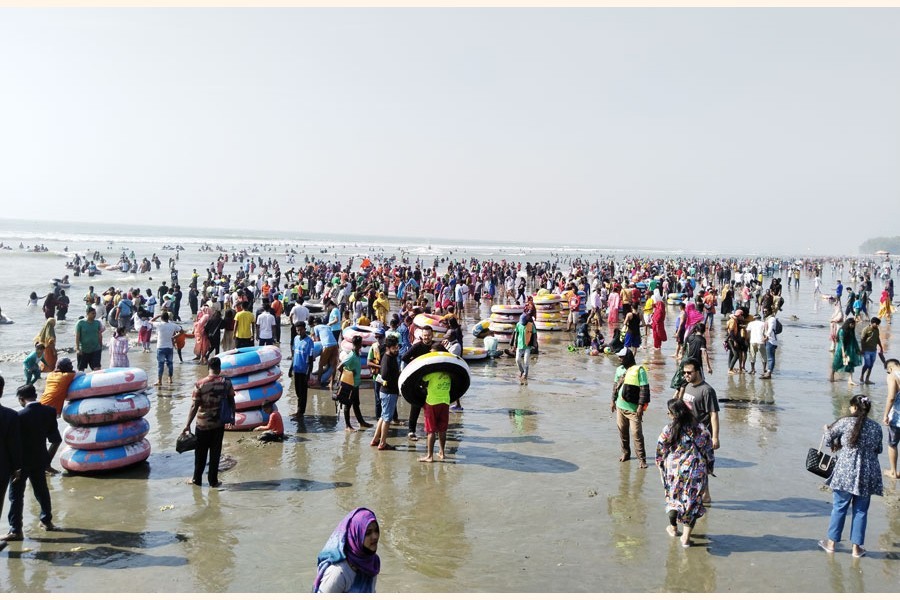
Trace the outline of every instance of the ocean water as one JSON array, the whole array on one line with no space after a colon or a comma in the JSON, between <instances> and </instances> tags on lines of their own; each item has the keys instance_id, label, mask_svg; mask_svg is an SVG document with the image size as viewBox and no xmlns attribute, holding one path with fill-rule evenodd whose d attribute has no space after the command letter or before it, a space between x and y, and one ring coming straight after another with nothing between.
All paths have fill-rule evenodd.
<instances>
[{"instance_id":1,"label":"ocean water","mask_svg":"<svg viewBox=\"0 0 900 600\"><path fill-rule=\"evenodd\" d=\"M674 369L672 331L679 309L670 306L667 320L670 339L659 353L644 349L637 355L651 375L651 405L643 427L652 468L640 471L635 460L618 464L618 435L608 406L616 359L568 351L571 333L541 333L541 353L532 360L529 385L518 385L512 358L471 363L472 385L463 402L465 412L451 414L447 462L428 465L417 462L425 443L407 441L405 427L392 428L395 452L379 452L368 445L369 433L345 433L328 391L313 389L304 426L286 417L296 409L296 397L289 384L279 404L289 436L284 444L261 444L253 433L227 432L224 451L231 464L218 491L184 484L192 469L192 454L178 455L173 447L187 417L192 383L206 373L191 357L190 341L175 371L175 385L150 389L151 457L143 466L99 476L52 475L49 479L58 533L38 530L36 502L26 493L25 541L12 543L0 556L0 590L18 592L308 592L319 551L338 520L356 505L374 509L381 526L379 592L881 592L896 591L900 508L896 482L885 481L885 496L872 498L864 559L852 560L848 551L829 556L815 546L827 529L831 496L821 480L803 469L807 447L818 445L822 427L846 410L848 398L860 388L870 393L879 414L886 391L884 371L876 366L873 386L851 389L845 382L829 383L828 320L832 310L804 277L799 290L787 290L778 365L773 380L727 373L723 325L718 318L709 338L714 373L707 377L722 399L721 441L712 487L713 507L695 528L697 546L685 550L665 533L662 488L652 460ZM70 319L57 327L60 349L74 345L74 320L88 285L156 287L167 276L168 245L183 244L178 270L184 282L194 267L201 272L218 254L197 250L204 242L237 249L258 245L259 255L284 257L285 243L317 257L323 247L342 258L407 250L412 258L472 256L537 260L551 256L650 254L650 250L568 247L523 248L515 244L305 235L0 221L0 240L14 250L0 250L0 306L15 324L0 326L0 366L8 385L2 404L14 405L13 390L22 382L21 361L44 320L39 307L25 306L30 291L45 295L72 255L99 249L112 263L124 249L140 257L158 253L164 267L140 276L105 271L100 277L72 279ZM462 312L465 332L489 313L489 305L469 303ZM132 365L155 371L155 355L131 351ZM367 383L361 391L364 416L373 419L373 391ZM894 355L892 324L881 327L888 356ZM18 243L48 245L50 253L28 253ZM823 289L830 290L838 274L825 269ZM401 401L401 419L409 408Z\"/></svg>"}]
</instances>

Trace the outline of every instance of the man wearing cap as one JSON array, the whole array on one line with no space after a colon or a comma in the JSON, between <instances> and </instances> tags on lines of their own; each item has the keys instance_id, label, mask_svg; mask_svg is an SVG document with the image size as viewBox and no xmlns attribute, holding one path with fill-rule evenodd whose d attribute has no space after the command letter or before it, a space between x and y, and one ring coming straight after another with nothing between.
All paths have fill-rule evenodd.
<instances>
[{"instance_id":1,"label":"man wearing cap","mask_svg":"<svg viewBox=\"0 0 900 600\"><path fill-rule=\"evenodd\" d=\"M20 541L24 539L23 526L24 496L26 481L30 481L33 493L40 506L40 528L46 531L54 531L58 529L52 522L52 505L46 477L46 473L62 441L53 408L38 403L36 392L33 385L24 385L17 389L17 396L22 407L18 415L22 454L21 478L12 483L9 496L10 504L8 519L10 527L8 534L0 538L3 541ZM51 443L48 449L47 442Z\"/></svg>"},{"instance_id":2,"label":"man wearing cap","mask_svg":"<svg viewBox=\"0 0 900 600\"><path fill-rule=\"evenodd\" d=\"M618 462L629 461L631 454L629 430L633 438L641 469L647 468L645 447L642 429L642 416L650 400L649 382L646 370L643 366L637 365L632 350L624 348L617 353L621 363L616 372L610 411L616 413L616 420L620 439L621 455Z\"/></svg>"}]
</instances>

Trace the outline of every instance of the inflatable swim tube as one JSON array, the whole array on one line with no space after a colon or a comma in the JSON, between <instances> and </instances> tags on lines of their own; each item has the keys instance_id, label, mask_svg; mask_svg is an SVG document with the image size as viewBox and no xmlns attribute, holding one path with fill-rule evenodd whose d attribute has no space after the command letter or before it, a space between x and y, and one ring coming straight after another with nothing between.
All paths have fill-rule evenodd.
<instances>
[{"instance_id":1,"label":"inflatable swim tube","mask_svg":"<svg viewBox=\"0 0 900 600\"><path fill-rule=\"evenodd\" d=\"M488 354L486 349L482 347L464 347L462 350L462 358L467 361L471 361L480 360L487 358Z\"/></svg>"},{"instance_id":2,"label":"inflatable swim tube","mask_svg":"<svg viewBox=\"0 0 900 600\"><path fill-rule=\"evenodd\" d=\"M683 293L669 293L667 296L668 299L680 299L684 297L686 295Z\"/></svg>"},{"instance_id":3,"label":"inflatable swim tube","mask_svg":"<svg viewBox=\"0 0 900 600\"><path fill-rule=\"evenodd\" d=\"M268 415L260 408L254 408L249 410L237 411L235 415L235 425L225 425L226 430L242 431L251 430L258 426L268 423ZM277 410L277 404L273 409Z\"/></svg>"},{"instance_id":4,"label":"inflatable swim tube","mask_svg":"<svg viewBox=\"0 0 900 600\"><path fill-rule=\"evenodd\" d=\"M377 328L367 326L353 325L346 328L342 331L342 337L344 341L351 342L354 336L361 336L363 346L369 346L376 342L376 332L382 331Z\"/></svg>"},{"instance_id":5,"label":"inflatable swim tube","mask_svg":"<svg viewBox=\"0 0 900 600\"><path fill-rule=\"evenodd\" d=\"M147 373L141 368L109 368L104 370L94 371L77 375L68 388L67 399L73 400L99 396L106 396L141 390L147 387Z\"/></svg>"},{"instance_id":6,"label":"inflatable swim tube","mask_svg":"<svg viewBox=\"0 0 900 600\"><path fill-rule=\"evenodd\" d=\"M497 304L491 306L491 314L503 314L520 315L524 310L524 305L519 305Z\"/></svg>"},{"instance_id":7,"label":"inflatable swim tube","mask_svg":"<svg viewBox=\"0 0 900 600\"><path fill-rule=\"evenodd\" d=\"M68 402L63 408L62 417L69 424L75 426L97 425L123 422L140 418L147 414L150 409L150 400L145 393L140 392L136 393L127 393L113 396L93 397Z\"/></svg>"},{"instance_id":8,"label":"inflatable swim tube","mask_svg":"<svg viewBox=\"0 0 900 600\"><path fill-rule=\"evenodd\" d=\"M403 369L398 382L401 394L406 401L413 405L421 406L425 403L426 393L424 386L423 377L429 373L440 372L447 372L451 377L451 400L455 401L463 396L470 386L470 373L466 362L453 354L446 352L431 352L416 358Z\"/></svg>"},{"instance_id":9,"label":"inflatable swim tube","mask_svg":"<svg viewBox=\"0 0 900 600\"><path fill-rule=\"evenodd\" d=\"M507 344L512 341L512 333L494 333L494 336L498 343L502 343Z\"/></svg>"},{"instance_id":10,"label":"inflatable swim tube","mask_svg":"<svg viewBox=\"0 0 900 600\"><path fill-rule=\"evenodd\" d=\"M542 305L548 305L557 304L562 301L562 296L559 294L539 294L533 297L533 302L536 307Z\"/></svg>"},{"instance_id":11,"label":"inflatable swim tube","mask_svg":"<svg viewBox=\"0 0 900 600\"><path fill-rule=\"evenodd\" d=\"M236 391L265 385L279 380L282 375L281 367L276 365L266 369L250 373L235 376L230 378L231 384Z\"/></svg>"},{"instance_id":12,"label":"inflatable swim tube","mask_svg":"<svg viewBox=\"0 0 900 600\"><path fill-rule=\"evenodd\" d=\"M439 315L424 313L420 313L414 317L413 322L416 327L422 328L426 326L431 326L435 333L444 333L449 329L445 324L440 322L441 315Z\"/></svg>"},{"instance_id":13,"label":"inflatable swim tube","mask_svg":"<svg viewBox=\"0 0 900 600\"><path fill-rule=\"evenodd\" d=\"M253 346L233 349L216 355L221 361L221 376L230 377L267 369L280 363L282 356L279 347L274 345L266 346Z\"/></svg>"},{"instance_id":14,"label":"inflatable swim tube","mask_svg":"<svg viewBox=\"0 0 900 600\"><path fill-rule=\"evenodd\" d=\"M283 387L280 382L276 381L272 383L256 387L239 390L235 392L235 406L238 411L245 410L260 406L267 403L277 401L283 395Z\"/></svg>"},{"instance_id":15,"label":"inflatable swim tube","mask_svg":"<svg viewBox=\"0 0 900 600\"><path fill-rule=\"evenodd\" d=\"M510 333L515 330L516 325L513 323L500 323L492 322L490 325L490 331L494 333Z\"/></svg>"},{"instance_id":16,"label":"inflatable swim tube","mask_svg":"<svg viewBox=\"0 0 900 600\"><path fill-rule=\"evenodd\" d=\"M142 418L122 422L88 427L80 426L70 426L66 428L63 437L66 444L71 448L87 450L95 450L127 445L140 441L146 436L150 429L149 421Z\"/></svg>"},{"instance_id":17,"label":"inflatable swim tube","mask_svg":"<svg viewBox=\"0 0 900 600\"><path fill-rule=\"evenodd\" d=\"M535 329L538 331L559 331L563 330L564 326L562 322L557 322L535 321Z\"/></svg>"},{"instance_id":18,"label":"inflatable swim tube","mask_svg":"<svg viewBox=\"0 0 900 600\"><path fill-rule=\"evenodd\" d=\"M149 456L152 449L149 442L146 438L132 444L96 450L87 450L68 448L63 452L60 458L61 465L68 471L80 472L101 471L115 469L136 464L145 461Z\"/></svg>"},{"instance_id":19,"label":"inflatable swim tube","mask_svg":"<svg viewBox=\"0 0 900 600\"><path fill-rule=\"evenodd\" d=\"M514 324L518 322L520 315L504 314L500 313L496 313L491 315L490 320L493 323L510 323Z\"/></svg>"},{"instance_id":20,"label":"inflatable swim tube","mask_svg":"<svg viewBox=\"0 0 900 600\"><path fill-rule=\"evenodd\" d=\"M489 327L491 322L490 320L484 320L475 324L471 332L473 336L477 339L482 339L490 335L490 331Z\"/></svg>"}]
</instances>

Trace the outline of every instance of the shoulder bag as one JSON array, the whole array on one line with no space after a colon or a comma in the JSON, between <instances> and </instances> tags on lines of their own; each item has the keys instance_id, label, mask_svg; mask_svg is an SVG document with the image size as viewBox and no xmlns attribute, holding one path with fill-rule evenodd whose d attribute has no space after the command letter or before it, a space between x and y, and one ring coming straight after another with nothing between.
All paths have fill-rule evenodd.
<instances>
[{"instance_id":1,"label":"shoulder bag","mask_svg":"<svg viewBox=\"0 0 900 600\"><path fill-rule=\"evenodd\" d=\"M829 478L833 471L835 460L834 456L828 454L822 451L825 439L823 434L822 440L818 449L813 448L809 448L806 460L806 469L810 472L824 478Z\"/></svg>"}]
</instances>

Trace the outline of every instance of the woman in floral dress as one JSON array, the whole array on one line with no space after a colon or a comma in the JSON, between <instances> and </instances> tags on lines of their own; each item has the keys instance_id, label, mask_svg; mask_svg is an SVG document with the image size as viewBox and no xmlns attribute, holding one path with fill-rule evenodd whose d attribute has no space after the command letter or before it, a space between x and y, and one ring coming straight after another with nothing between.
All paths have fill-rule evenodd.
<instances>
[{"instance_id":1,"label":"woman in floral dress","mask_svg":"<svg viewBox=\"0 0 900 600\"><path fill-rule=\"evenodd\" d=\"M669 414L672 420L662 431L657 444L656 462L660 471L665 492L667 514L669 519L668 534L673 537L678 535L676 521L684 524L681 539L682 546L687 547L691 545L690 534L698 518L702 517L706 511L702 501L702 494L706 486L708 475L714 471L714 452L709 432L697 421L689 408L679 399L672 399L668 401Z\"/></svg>"}]
</instances>

